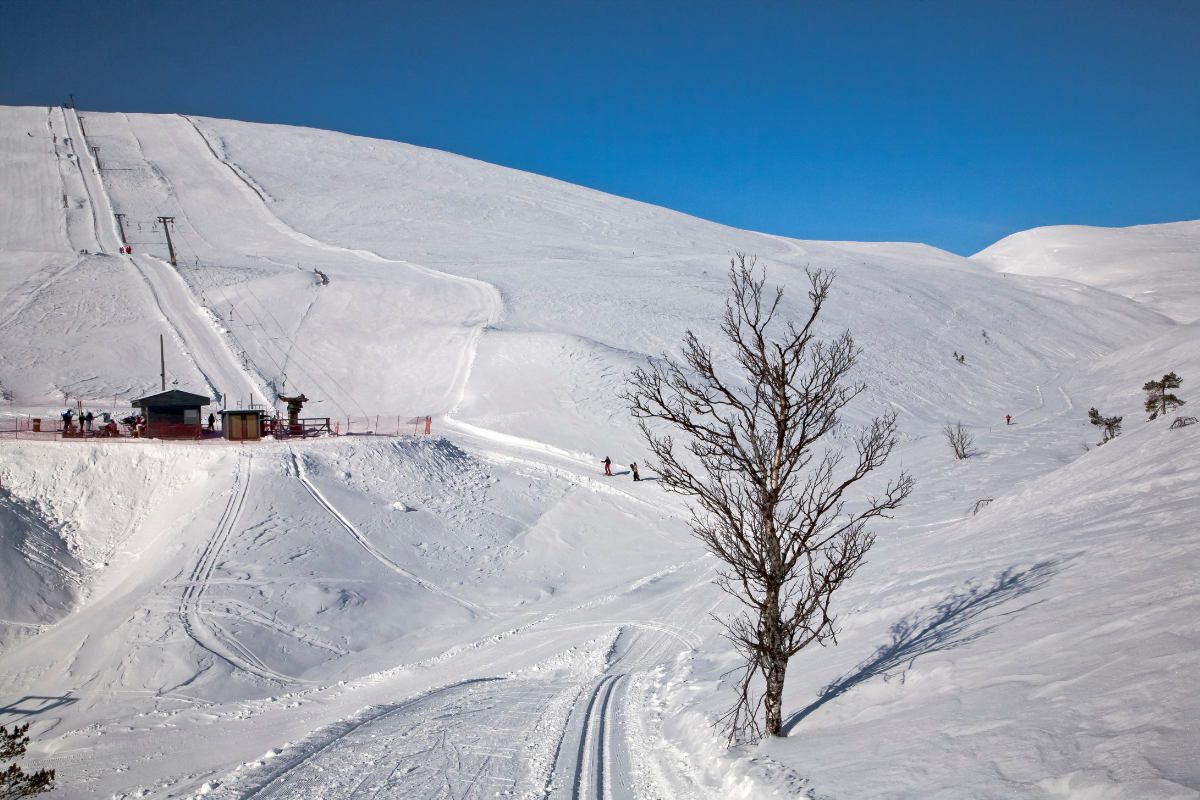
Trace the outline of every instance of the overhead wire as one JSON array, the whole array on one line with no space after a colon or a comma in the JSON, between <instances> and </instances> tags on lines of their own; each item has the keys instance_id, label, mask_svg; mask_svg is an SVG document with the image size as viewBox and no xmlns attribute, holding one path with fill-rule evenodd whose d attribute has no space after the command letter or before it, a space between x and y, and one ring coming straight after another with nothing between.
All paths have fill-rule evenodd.
<instances>
[{"instance_id":1,"label":"overhead wire","mask_svg":"<svg viewBox=\"0 0 1200 800\"><path fill-rule=\"evenodd\" d=\"M238 286L234 285L232 289L238 296L244 309L248 310L268 342L273 342L282 355L285 363L289 360L290 354L270 334L254 309L243 297ZM281 377L286 376L286 368L272 356L268 346L256 335L248 323L243 323L244 328L264 355L269 358ZM344 416L350 415L326 388L301 364L293 360L297 369L323 393ZM337 381L324 370L316 359L302 349L283 329L272 313L272 319L287 341L317 367L321 369L329 379L341 388ZM210 277L209 282L211 289L215 289L231 310L235 307L222 285ZM176 233L190 252L195 262L199 264L198 254L185 235L176 227ZM233 331L234 324L231 319L229 332L242 351L244 358L249 358L247 350ZM361 406L353 396L342 390L346 397L366 415ZM270 315L269 309L247 288L257 303ZM197 283L203 283L200 278L204 271L197 270Z\"/></svg>"}]
</instances>

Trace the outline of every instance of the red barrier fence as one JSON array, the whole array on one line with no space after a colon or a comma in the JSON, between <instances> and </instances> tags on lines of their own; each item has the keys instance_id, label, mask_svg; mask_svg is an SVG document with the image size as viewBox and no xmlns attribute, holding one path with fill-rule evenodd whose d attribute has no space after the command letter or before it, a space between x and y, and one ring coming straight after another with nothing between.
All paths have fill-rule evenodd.
<instances>
[{"instance_id":1,"label":"red barrier fence","mask_svg":"<svg viewBox=\"0 0 1200 800\"><path fill-rule=\"evenodd\" d=\"M0 418L0 438L9 438L35 440L82 440L86 439L121 440L156 438L194 440L219 437L220 433L210 433L197 424L151 423L149 428L144 424L139 428L119 422L117 417L111 416L109 423L97 414L90 427L74 418L70 425L65 425L61 417L41 417L25 416Z\"/></svg>"},{"instance_id":2,"label":"red barrier fence","mask_svg":"<svg viewBox=\"0 0 1200 800\"><path fill-rule=\"evenodd\" d=\"M24 416L0 417L0 438L10 438L36 440L81 440L85 439L126 440L141 438L200 439L220 438L220 430L209 432L206 426L154 423L149 430L137 431L133 426L119 423L118 419L129 415L123 412L118 415L110 415L113 424L107 423L97 414L90 431L74 419L69 427L65 427L61 417L40 417ZM273 419L264 424L263 434L274 434L281 438L285 436L337 436L342 435L415 436L431 434L432 420L430 416L412 417L377 415L372 417L346 417L338 419L316 418L298 420L297 430L292 430L286 419Z\"/></svg>"},{"instance_id":3,"label":"red barrier fence","mask_svg":"<svg viewBox=\"0 0 1200 800\"><path fill-rule=\"evenodd\" d=\"M432 419L428 416L410 417L378 415L371 417L346 417L335 420L335 429L338 435L362 435L407 436L430 435Z\"/></svg>"}]
</instances>

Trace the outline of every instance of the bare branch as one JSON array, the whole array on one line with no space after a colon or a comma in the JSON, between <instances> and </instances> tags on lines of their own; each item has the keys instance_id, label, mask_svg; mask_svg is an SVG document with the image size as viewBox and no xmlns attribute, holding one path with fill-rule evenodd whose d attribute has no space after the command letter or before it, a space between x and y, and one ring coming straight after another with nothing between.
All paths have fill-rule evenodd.
<instances>
[{"instance_id":1,"label":"bare branch","mask_svg":"<svg viewBox=\"0 0 1200 800\"><path fill-rule=\"evenodd\" d=\"M840 425L840 411L867 387L847 380L860 352L848 331L831 340L819 339L813 329L835 279L831 272L808 269L810 312L802 323L781 320L783 289L766 292L766 275L757 270L754 258L738 253L730 263L731 292L720 327L745 383L731 384L718 373L713 351L688 330L682 344L682 363L664 355L631 372L624 397L652 453L651 463L665 489L691 497L691 529L708 550L722 561L717 584L743 605L743 613L721 621L727 637L745 660L734 687L738 700L723 718L731 738L782 734L782 693L788 660L807 645L837 642L832 596L857 571L874 541L867 524L894 511L913 490L913 478L903 472L878 495L847 509L847 493L868 474L882 466L896 445L896 415L887 413L858 434L852 463L839 451L813 452L816 444Z\"/></svg>"}]
</instances>

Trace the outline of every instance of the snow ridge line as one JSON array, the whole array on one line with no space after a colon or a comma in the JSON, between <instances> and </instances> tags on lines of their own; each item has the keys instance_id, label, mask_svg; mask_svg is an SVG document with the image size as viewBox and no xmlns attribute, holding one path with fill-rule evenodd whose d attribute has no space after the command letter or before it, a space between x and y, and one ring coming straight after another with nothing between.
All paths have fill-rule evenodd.
<instances>
[{"instance_id":1,"label":"snow ridge line","mask_svg":"<svg viewBox=\"0 0 1200 800\"><path fill-rule=\"evenodd\" d=\"M295 468L297 477L317 503L333 516L369 554L386 567L416 583L427 590L445 597L461 607L481 616L490 617L495 616L482 607L454 595L439 586L417 576L396 563L380 550L315 487L304 472L302 462L293 451L289 451Z\"/></svg>"},{"instance_id":2,"label":"snow ridge line","mask_svg":"<svg viewBox=\"0 0 1200 800\"><path fill-rule=\"evenodd\" d=\"M212 154L215 159L224 164L265 203L267 198L252 184L247 180L243 173L238 170L228 161L219 155L195 122L190 117L180 114L178 115L188 121L196 130Z\"/></svg>"}]
</instances>

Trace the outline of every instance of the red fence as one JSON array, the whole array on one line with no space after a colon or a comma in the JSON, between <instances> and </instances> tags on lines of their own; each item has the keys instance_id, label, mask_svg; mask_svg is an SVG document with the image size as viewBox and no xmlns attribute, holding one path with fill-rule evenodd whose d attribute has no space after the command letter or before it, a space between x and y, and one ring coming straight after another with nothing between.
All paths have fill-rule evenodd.
<instances>
[{"instance_id":1,"label":"red fence","mask_svg":"<svg viewBox=\"0 0 1200 800\"><path fill-rule=\"evenodd\" d=\"M117 419L129 416L125 411L110 415L111 424L105 422L101 416L97 414L90 431L80 424L76 418L66 430L61 417L40 417L24 416L0 417L0 438L11 438L37 440L81 440L85 439L126 440L140 438L162 438L199 440L221 437L221 431L209 432L206 426L154 423L149 431L138 432L133 426L122 424ZM430 435L432 420L430 416L412 417L378 415L371 417L346 417L338 419L299 419L298 431L291 430L286 419L267 420L262 433L280 436L329 436L350 435L411 436Z\"/></svg>"},{"instance_id":2,"label":"red fence","mask_svg":"<svg viewBox=\"0 0 1200 800\"><path fill-rule=\"evenodd\" d=\"M60 417L39 417L25 416L0 418L0 438L10 438L36 440L82 440L86 439L123 440L143 438L189 439L216 438L220 433L209 433L197 424L152 423L147 430L144 424L139 428L119 422L117 417L110 415L109 423L97 414L90 427L74 418L68 427Z\"/></svg>"},{"instance_id":3,"label":"red fence","mask_svg":"<svg viewBox=\"0 0 1200 800\"><path fill-rule=\"evenodd\" d=\"M363 435L406 436L429 435L431 431L431 416L411 417L377 415L373 417L347 417L335 420L335 429L339 435Z\"/></svg>"}]
</instances>

